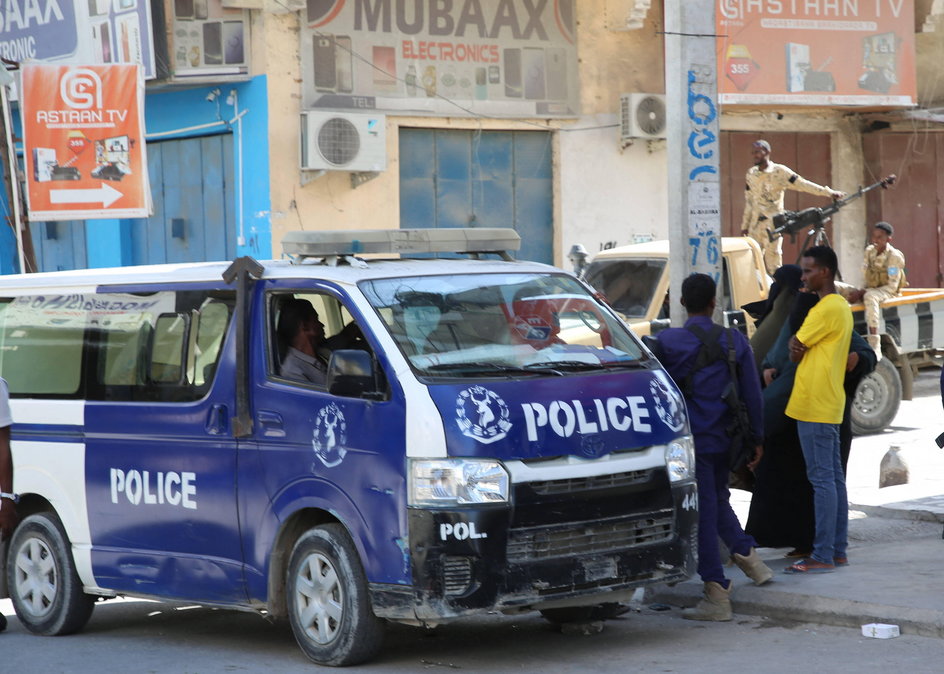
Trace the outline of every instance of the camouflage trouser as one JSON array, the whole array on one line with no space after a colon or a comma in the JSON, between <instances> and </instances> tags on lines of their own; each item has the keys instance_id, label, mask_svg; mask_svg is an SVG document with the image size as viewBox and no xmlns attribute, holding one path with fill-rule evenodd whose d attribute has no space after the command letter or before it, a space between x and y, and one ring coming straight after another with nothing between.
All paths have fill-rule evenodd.
<instances>
[{"instance_id":1,"label":"camouflage trouser","mask_svg":"<svg viewBox=\"0 0 944 674\"><path fill-rule=\"evenodd\" d=\"M866 290L862 300L864 307L865 320L870 332L880 333L881 319L881 301L897 296L896 294L881 288L871 288Z\"/></svg>"},{"instance_id":2,"label":"camouflage trouser","mask_svg":"<svg viewBox=\"0 0 944 674\"><path fill-rule=\"evenodd\" d=\"M772 221L768 219L755 223L749 228L748 232L749 236L757 242L763 252L764 261L767 273L771 276L782 264L782 237L778 235L772 242L767 231L768 226L772 227Z\"/></svg>"}]
</instances>

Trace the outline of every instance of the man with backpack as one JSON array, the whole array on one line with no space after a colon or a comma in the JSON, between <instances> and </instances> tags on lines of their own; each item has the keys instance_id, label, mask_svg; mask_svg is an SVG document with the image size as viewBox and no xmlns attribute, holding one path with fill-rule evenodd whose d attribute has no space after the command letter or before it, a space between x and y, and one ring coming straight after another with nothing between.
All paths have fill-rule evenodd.
<instances>
[{"instance_id":1,"label":"man with backpack","mask_svg":"<svg viewBox=\"0 0 944 674\"><path fill-rule=\"evenodd\" d=\"M749 428L741 428L753 451L746 457L748 468L753 469L761 458L763 433L760 381L749 343L741 333L733 329L726 330L711 320L715 305L716 284L709 275L695 273L683 280L681 301L689 317L684 327L664 330L647 343L685 395L695 447L699 503L698 572L704 584L704 595L697 605L682 612L685 619L712 621L729 621L733 618L730 601L731 581L725 578L718 541L719 536L731 552L735 564L757 585L767 583L774 575L758 556L753 538L745 533L731 507L728 480L733 456L739 454L741 439L731 437L740 415ZM737 415L732 390L743 404L747 414Z\"/></svg>"}]
</instances>

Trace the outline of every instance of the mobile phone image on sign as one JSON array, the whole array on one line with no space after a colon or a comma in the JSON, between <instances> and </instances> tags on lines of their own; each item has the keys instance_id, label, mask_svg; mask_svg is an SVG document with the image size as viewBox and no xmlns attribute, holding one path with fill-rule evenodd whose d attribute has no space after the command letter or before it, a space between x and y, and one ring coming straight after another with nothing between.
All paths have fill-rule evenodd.
<instances>
[{"instance_id":1,"label":"mobile phone image on sign","mask_svg":"<svg viewBox=\"0 0 944 674\"><path fill-rule=\"evenodd\" d=\"M521 50L518 48L505 48L503 51L503 63L505 82L505 97L521 98L522 94L521 71Z\"/></svg>"},{"instance_id":2,"label":"mobile phone image on sign","mask_svg":"<svg viewBox=\"0 0 944 674\"><path fill-rule=\"evenodd\" d=\"M546 59L547 98L550 100L566 100L568 95L567 76L567 67L565 59L565 50L562 48L547 48L545 53Z\"/></svg>"},{"instance_id":3,"label":"mobile phone image on sign","mask_svg":"<svg viewBox=\"0 0 944 674\"><path fill-rule=\"evenodd\" d=\"M338 92L349 93L353 92L353 58L352 41L350 36L337 36L335 39L335 55L337 66L337 88Z\"/></svg>"},{"instance_id":4,"label":"mobile phone image on sign","mask_svg":"<svg viewBox=\"0 0 944 674\"><path fill-rule=\"evenodd\" d=\"M525 98L529 100L542 100L546 98L545 66L544 48L533 48L529 47L523 49L522 70L524 74L524 90Z\"/></svg>"},{"instance_id":5,"label":"mobile phone image on sign","mask_svg":"<svg viewBox=\"0 0 944 674\"><path fill-rule=\"evenodd\" d=\"M175 0L174 4L175 10L175 17L181 19L191 19L194 15L194 0Z\"/></svg>"},{"instance_id":6,"label":"mobile phone image on sign","mask_svg":"<svg viewBox=\"0 0 944 674\"><path fill-rule=\"evenodd\" d=\"M373 81L375 85L382 86L393 86L397 84L396 69L396 48L387 46L374 46L372 50L372 60L374 67L374 72Z\"/></svg>"},{"instance_id":7,"label":"mobile phone image on sign","mask_svg":"<svg viewBox=\"0 0 944 674\"><path fill-rule=\"evenodd\" d=\"M113 62L113 54L111 40L111 33L110 24L106 21L91 24L92 39L94 50L99 59L100 63L107 64Z\"/></svg>"},{"instance_id":8,"label":"mobile phone image on sign","mask_svg":"<svg viewBox=\"0 0 944 674\"><path fill-rule=\"evenodd\" d=\"M333 36L315 36L313 43L314 80L316 89L322 91L334 91L337 83L336 57Z\"/></svg>"},{"instance_id":9,"label":"mobile phone image on sign","mask_svg":"<svg viewBox=\"0 0 944 674\"><path fill-rule=\"evenodd\" d=\"M475 71L475 98L479 100L483 100L487 98L487 92L488 76L486 67L477 67Z\"/></svg>"},{"instance_id":10,"label":"mobile phone image on sign","mask_svg":"<svg viewBox=\"0 0 944 674\"><path fill-rule=\"evenodd\" d=\"M208 22L203 25L203 37L204 63L207 65L220 65L223 63L222 52L222 27L220 22Z\"/></svg>"},{"instance_id":11,"label":"mobile phone image on sign","mask_svg":"<svg viewBox=\"0 0 944 674\"><path fill-rule=\"evenodd\" d=\"M200 20L204 20L208 18L208 0L193 0L194 4L194 15L195 19ZM118 0L123 1L125 0Z\"/></svg>"},{"instance_id":12,"label":"mobile phone image on sign","mask_svg":"<svg viewBox=\"0 0 944 674\"><path fill-rule=\"evenodd\" d=\"M240 19L239 21L224 21L223 27L224 62L229 65L236 64L243 64L245 60L244 47L244 27L243 23Z\"/></svg>"}]
</instances>

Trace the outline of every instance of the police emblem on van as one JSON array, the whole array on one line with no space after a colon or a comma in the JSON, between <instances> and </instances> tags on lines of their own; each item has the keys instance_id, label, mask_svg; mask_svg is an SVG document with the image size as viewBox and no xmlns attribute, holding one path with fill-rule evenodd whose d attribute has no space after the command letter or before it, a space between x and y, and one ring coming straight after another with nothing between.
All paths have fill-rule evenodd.
<instances>
[{"instance_id":1,"label":"police emblem on van","mask_svg":"<svg viewBox=\"0 0 944 674\"><path fill-rule=\"evenodd\" d=\"M463 434L484 444L489 444L505 438L512 425L509 418L509 410L503 399L494 392L481 386L476 385L462 391L457 395L456 404L457 424Z\"/></svg>"},{"instance_id":2,"label":"police emblem on van","mask_svg":"<svg viewBox=\"0 0 944 674\"><path fill-rule=\"evenodd\" d=\"M684 425L684 402L674 388L662 378L662 373L658 373L650 382L650 391L653 397L656 414L665 425L674 431L680 431Z\"/></svg>"},{"instance_id":3,"label":"police emblem on van","mask_svg":"<svg viewBox=\"0 0 944 674\"><path fill-rule=\"evenodd\" d=\"M336 404L332 403L319 411L315 421L312 444L316 455L326 467L333 467L339 465L343 460L347 452L344 445L346 438L346 424L344 415Z\"/></svg>"}]
</instances>

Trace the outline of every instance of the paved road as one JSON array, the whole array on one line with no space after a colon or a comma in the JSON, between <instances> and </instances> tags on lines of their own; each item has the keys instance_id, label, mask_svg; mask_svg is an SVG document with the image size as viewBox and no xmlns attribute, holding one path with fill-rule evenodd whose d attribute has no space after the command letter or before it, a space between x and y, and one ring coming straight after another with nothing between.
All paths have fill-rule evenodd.
<instances>
[{"instance_id":1,"label":"paved road","mask_svg":"<svg viewBox=\"0 0 944 674\"><path fill-rule=\"evenodd\" d=\"M608 623L603 633L589 636L562 634L537 616L486 616L444 626L431 635L415 628L396 626L389 628L386 648L372 665L345 669L383 674L425 671L526 672L581 674L588 672L795 672L814 667L821 670L869 672L906 671L913 673L940 672L941 640L907 635L889 641L864 638L857 629L802 625L746 616L726 624L704 624L681 620L677 611L657 612L640 606L640 610ZM255 615L130 601L100 605L84 633L70 637L48 638L28 636L16 622L0 638L1 671L30 673L91 672L98 674L156 673L205 674L270 671L285 674L315 671L296 646L287 627L271 625Z\"/></svg>"}]
</instances>

